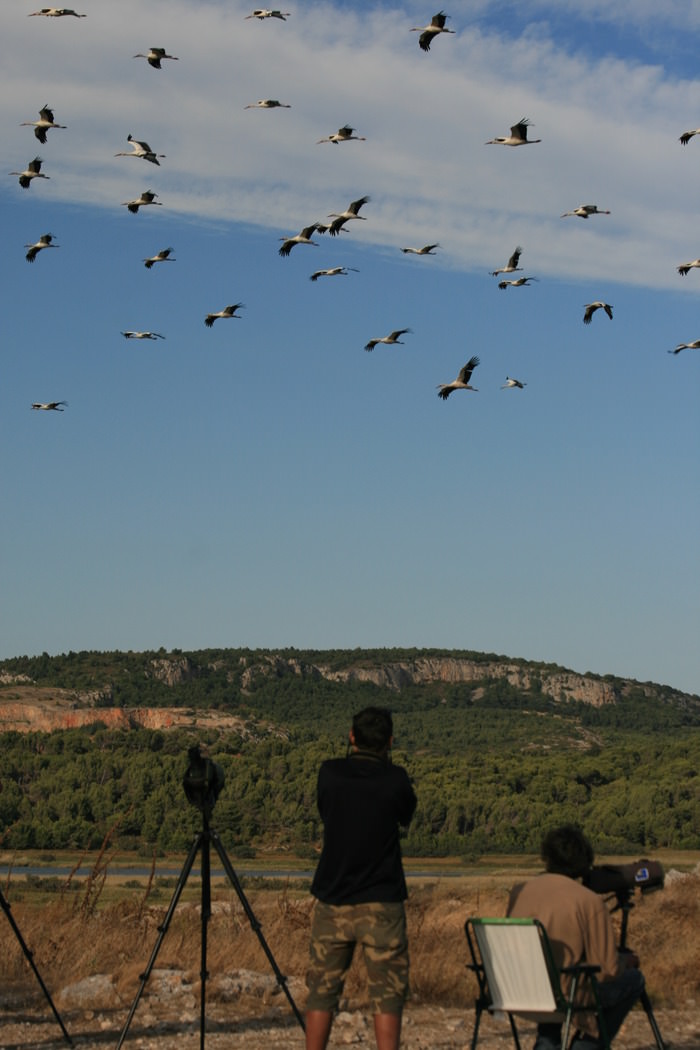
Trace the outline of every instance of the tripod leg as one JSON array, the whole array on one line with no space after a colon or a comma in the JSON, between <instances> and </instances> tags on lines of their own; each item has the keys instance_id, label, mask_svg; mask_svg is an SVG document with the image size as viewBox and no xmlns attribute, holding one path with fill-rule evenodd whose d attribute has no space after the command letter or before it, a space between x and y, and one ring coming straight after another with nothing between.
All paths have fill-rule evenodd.
<instances>
[{"instance_id":1,"label":"tripod leg","mask_svg":"<svg viewBox=\"0 0 700 1050\"><path fill-rule=\"evenodd\" d=\"M205 831L202 844L201 875L201 954L200 977L200 1050L204 1050L205 1046L206 1011L206 983L208 975L207 966L207 939L208 923L211 916L210 846L210 834L205 820Z\"/></svg>"},{"instance_id":2,"label":"tripod leg","mask_svg":"<svg viewBox=\"0 0 700 1050\"><path fill-rule=\"evenodd\" d=\"M48 990L34 961L33 954L28 947L11 913L11 906L0 890L0 905L5 913L21 948L35 975L53 1013L55 1018L61 1029L65 1039L70 1046L74 1045L53 1002Z\"/></svg>"},{"instance_id":3,"label":"tripod leg","mask_svg":"<svg viewBox=\"0 0 700 1050\"><path fill-rule=\"evenodd\" d=\"M135 998L117 1044L117 1050L121 1049L141 997L154 965L163 940L184 887L203 839L203 834L199 833L193 842L178 880L177 885L163 923L159 928L159 935L147 966L141 977L141 982Z\"/></svg>"},{"instance_id":4,"label":"tripod leg","mask_svg":"<svg viewBox=\"0 0 700 1050\"><path fill-rule=\"evenodd\" d=\"M282 974L266 941L259 922L255 916L242 888L241 884L226 853L219 837L215 831L211 831L211 837L227 876L237 894L251 926L257 936L275 975L278 984L284 993L301 1028L305 1030L304 1020L288 988L286 976Z\"/></svg>"},{"instance_id":5,"label":"tripod leg","mask_svg":"<svg viewBox=\"0 0 700 1050\"><path fill-rule=\"evenodd\" d=\"M654 1015L650 999L646 990L643 990L640 997L640 1002L647 1015L656 1043L658 1050L666 1050L666 1045L664 1042Z\"/></svg>"}]
</instances>

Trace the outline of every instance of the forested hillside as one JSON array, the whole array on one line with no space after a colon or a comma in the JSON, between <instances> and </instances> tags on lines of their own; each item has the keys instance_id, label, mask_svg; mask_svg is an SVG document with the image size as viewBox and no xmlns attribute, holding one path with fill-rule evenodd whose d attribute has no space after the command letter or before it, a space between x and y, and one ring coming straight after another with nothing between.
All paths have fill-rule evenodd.
<instances>
[{"instance_id":1,"label":"forested hillside","mask_svg":"<svg viewBox=\"0 0 700 1050\"><path fill-rule=\"evenodd\" d=\"M226 781L214 812L214 825L238 856L272 848L311 857L320 842L314 795L317 768L324 756L344 754L351 712L370 703L392 708L396 732L394 760L406 766L415 782L420 804L404 845L406 854L473 857L491 852L536 851L543 828L561 820L574 820L586 826L601 852L648 852L665 847L696 848L700 814L700 700L662 686L572 673L560 668L486 654L415 650L344 651L316 653L220 650L191 653L71 653L56 657L17 658L0 663L0 708L59 693L77 710L90 709L88 725L51 732L5 730L0 737L0 834L3 848L97 847L111 828L118 847L143 851L187 848L200 819L181 789L190 745L200 742L224 770ZM108 711L176 708L208 713L210 722L171 729L109 728Z\"/></svg>"}]
</instances>

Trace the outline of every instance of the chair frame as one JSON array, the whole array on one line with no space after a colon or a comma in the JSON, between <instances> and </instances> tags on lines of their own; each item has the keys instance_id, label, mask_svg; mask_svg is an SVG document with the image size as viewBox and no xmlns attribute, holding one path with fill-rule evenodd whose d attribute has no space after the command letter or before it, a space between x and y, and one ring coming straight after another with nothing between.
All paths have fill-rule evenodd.
<instances>
[{"instance_id":1,"label":"chair frame","mask_svg":"<svg viewBox=\"0 0 700 1050\"><path fill-rule=\"evenodd\" d=\"M539 920L530 918L467 918L464 927L472 961L466 966L475 973L480 991L475 1002L476 1015L471 1050L475 1050L477 1043L481 1018L484 1011L506 1014L517 1050L522 1050L514 1015L530 1013L521 1006L509 1010L506 1003L495 1008L489 988L489 966L482 955L479 940L479 929L488 926L524 926L536 928L556 1008L551 1014L551 1023L562 1022L561 1050L567 1050L572 1029L572 1021L574 1013L587 1012L594 1014L597 1020L600 1038L606 1050L611 1050L598 990L599 983L595 975L600 971L600 966L584 963L558 969L545 928ZM575 1001L578 989L589 985L592 996L591 1004L581 1004ZM568 992L563 991L561 979L562 975L571 976L571 982ZM541 1020L545 1021L545 1014L539 1010L530 1012L537 1012Z\"/></svg>"}]
</instances>

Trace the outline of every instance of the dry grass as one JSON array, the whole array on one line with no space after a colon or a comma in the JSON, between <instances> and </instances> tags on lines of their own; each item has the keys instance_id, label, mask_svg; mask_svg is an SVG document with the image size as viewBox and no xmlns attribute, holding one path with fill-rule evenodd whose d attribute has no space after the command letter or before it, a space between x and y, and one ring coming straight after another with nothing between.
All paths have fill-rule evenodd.
<instances>
[{"instance_id":1,"label":"dry grass","mask_svg":"<svg viewBox=\"0 0 700 1050\"><path fill-rule=\"evenodd\" d=\"M57 893L40 906L19 895L11 907L13 915L47 983L57 990L91 974L106 973L114 976L126 1000L130 998L154 949L172 889L158 906L144 899L144 888L124 894L122 900L96 908L94 879L79 896ZM468 915L503 914L507 890L503 880L475 876L463 879L428 879L412 883L408 905L413 997L418 1002L449 1006L472 1001L475 989L466 967L467 955L463 927ZM652 999L658 1004L681 1006L700 997L700 943L694 933L700 926L700 877L698 873L668 882L663 890L637 898L629 922L628 945L639 953ZM289 887L246 891L246 897L280 968L288 976L303 977L306 965L312 901L307 892ZM270 965L235 891L226 883L217 881L213 887L213 912L208 929L208 969L212 975L242 968L269 974ZM200 961L201 927L200 908L189 891L179 902L158 954L157 967L185 969L197 984ZM10 924L0 918L0 979L15 982L32 979ZM363 966L354 963L345 989L349 998L363 997ZM14 886L10 880L8 897L12 902Z\"/></svg>"}]
</instances>

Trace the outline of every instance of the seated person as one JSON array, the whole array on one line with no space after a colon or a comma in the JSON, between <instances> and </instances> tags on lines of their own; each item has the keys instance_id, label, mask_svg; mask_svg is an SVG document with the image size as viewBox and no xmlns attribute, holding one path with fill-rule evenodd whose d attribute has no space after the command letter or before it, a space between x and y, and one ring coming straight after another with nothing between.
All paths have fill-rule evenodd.
<instances>
[{"instance_id":1,"label":"seated person","mask_svg":"<svg viewBox=\"0 0 700 1050\"><path fill-rule=\"evenodd\" d=\"M565 825L547 832L542 842L541 855L547 871L526 882L514 887L510 895L507 914L512 917L535 918L544 924L558 968L585 962L601 967L596 976L608 1038L612 1041L627 1014L643 991L644 981L637 956L630 952L619 953L616 946L615 930L605 901L580 881L592 867L594 854L590 843L577 826ZM561 1024L539 1023L534 1050L559 1050L561 1043ZM600 1050L604 1044L597 1031L593 1015L579 1015L595 1028L595 1034L577 1033L570 1050Z\"/></svg>"}]
</instances>

